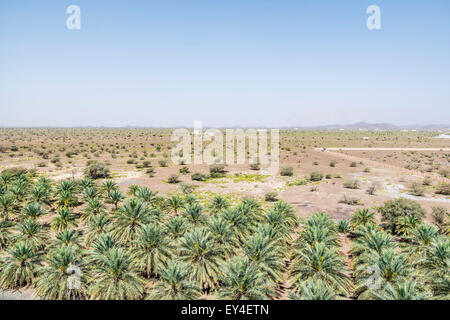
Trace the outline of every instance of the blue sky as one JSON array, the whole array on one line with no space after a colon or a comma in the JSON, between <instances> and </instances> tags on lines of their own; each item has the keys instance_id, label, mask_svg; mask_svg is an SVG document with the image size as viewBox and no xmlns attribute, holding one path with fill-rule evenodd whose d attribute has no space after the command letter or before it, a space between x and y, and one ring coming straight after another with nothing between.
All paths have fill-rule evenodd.
<instances>
[{"instance_id":1,"label":"blue sky","mask_svg":"<svg viewBox=\"0 0 450 320\"><path fill-rule=\"evenodd\" d=\"M302 126L363 121L402 124L450 123L450 0L369 1L233 0L95 1L91 0L51 1L1 0L0 8L0 126L192 126L194 120L201 120L206 126ZM373 3L381 8L382 29L370 31L366 27L366 8ZM66 8L73 3L81 8L81 30L66 29Z\"/></svg>"}]
</instances>

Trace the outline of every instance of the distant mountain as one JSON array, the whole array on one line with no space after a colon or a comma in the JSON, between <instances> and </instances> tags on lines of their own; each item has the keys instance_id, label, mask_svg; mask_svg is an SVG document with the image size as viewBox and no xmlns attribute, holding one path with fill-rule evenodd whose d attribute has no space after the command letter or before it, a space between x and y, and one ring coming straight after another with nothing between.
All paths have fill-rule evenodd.
<instances>
[{"instance_id":1,"label":"distant mountain","mask_svg":"<svg viewBox=\"0 0 450 320\"><path fill-rule=\"evenodd\" d=\"M304 130L363 130L374 131L378 130L385 131L408 130L431 131L450 131L450 125L439 124L427 125L410 125L400 126L387 123L375 123L360 122L352 124L342 124L344 125L336 124L318 126L304 127L299 127L295 129Z\"/></svg>"}]
</instances>

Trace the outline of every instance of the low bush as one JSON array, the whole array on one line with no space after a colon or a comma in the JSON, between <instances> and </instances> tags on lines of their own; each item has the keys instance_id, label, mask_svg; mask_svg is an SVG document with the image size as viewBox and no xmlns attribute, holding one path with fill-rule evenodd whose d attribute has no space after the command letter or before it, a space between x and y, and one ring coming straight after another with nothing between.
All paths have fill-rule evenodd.
<instances>
[{"instance_id":1,"label":"low bush","mask_svg":"<svg viewBox=\"0 0 450 320\"><path fill-rule=\"evenodd\" d=\"M277 192L270 192L265 194L265 201L272 202L274 202L278 200L277 197L278 196Z\"/></svg>"},{"instance_id":2,"label":"low bush","mask_svg":"<svg viewBox=\"0 0 450 320\"><path fill-rule=\"evenodd\" d=\"M94 179L109 178L110 174L109 169L105 164L99 162L93 161L88 161L87 166L84 170L84 176L87 178Z\"/></svg>"},{"instance_id":3,"label":"low bush","mask_svg":"<svg viewBox=\"0 0 450 320\"><path fill-rule=\"evenodd\" d=\"M310 175L310 181L321 181L323 178L323 174L318 172L311 172Z\"/></svg>"},{"instance_id":4,"label":"low bush","mask_svg":"<svg viewBox=\"0 0 450 320\"><path fill-rule=\"evenodd\" d=\"M442 183L437 187L436 194L446 195L450 195L450 183Z\"/></svg>"},{"instance_id":5,"label":"low bush","mask_svg":"<svg viewBox=\"0 0 450 320\"><path fill-rule=\"evenodd\" d=\"M286 167L282 167L280 171L280 175L283 176L293 176L293 167L291 166L284 166Z\"/></svg>"},{"instance_id":6,"label":"low bush","mask_svg":"<svg viewBox=\"0 0 450 320\"><path fill-rule=\"evenodd\" d=\"M360 199L359 199L355 197L351 197L344 194L339 203L343 203L349 205L356 205L360 204Z\"/></svg>"},{"instance_id":7,"label":"low bush","mask_svg":"<svg viewBox=\"0 0 450 320\"><path fill-rule=\"evenodd\" d=\"M191 179L195 181L205 181L207 179L207 175L200 173L195 173L191 175Z\"/></svg>"},{"instance_id":8,"label":"low bush","mask_svg":"<svg viewBox=\"0 0 450 320\"><path fill-rule=\"evenodd\" d=\"M176 184L180 182L179 179L178 175L174 174L172 174L168 177L167 182L171 184Z\"/></svg>"},{"instance_id":9,"label":"low bush","mask_svg":"<svg viewBox=\"0 0 450 320\"><path fill-rule=\"evenodd\" d=\"M351 180L344 182L343 186L346 188L351 189L359 189L360 185L359 181L355 179Z\"/></svg>"}]
</instances>

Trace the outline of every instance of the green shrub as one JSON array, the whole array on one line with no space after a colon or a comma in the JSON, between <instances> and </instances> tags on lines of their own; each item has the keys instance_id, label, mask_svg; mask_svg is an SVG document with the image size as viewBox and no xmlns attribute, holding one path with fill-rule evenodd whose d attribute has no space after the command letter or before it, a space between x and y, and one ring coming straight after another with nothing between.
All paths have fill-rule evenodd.
<instances>
[{"instance_id":1,"label":"green shrub","mask_svg":"<svg viewBox=\"0 0 450 320\"><path fill-rule=\"evenodd\" d=\"M425 192L425 189L422 184L420 184L416 182L414 182L411 186L409 191L412 195L419 196L424 196Z\"/></svg>"},{"instance_id":2,"label":"green shrub","mask_svg":"<svg viewBox=\"0 0 450 320\"><path fill-rule=\"evenodd\" d=\"M105 164L99 162L93 161L95 162L89 161L87 166L84 170L84 175L86 178L95 179L107 178L110 176L109 169Z\"/></svg>"},{"instance_id":3,"label":"green shrub","mask_svg":"<svg viewBox=\"0 0 450 320\"><path fill-rule=\"evenodd\" d=\"M359 199L355 197L351 197L344 194L339 203L343 203L349 205L356 205L360 204L360 199Z\"/></svg>"},{"instance_id":4,"label":"green shrub","mask_svg":"<svg viewBox=\"0 0 450 320\"><path fill-rule=\"evenodd\" d=\"M171 174L168 178L167 182L171 184L175 184L180 182L179 179L178 175L174 174Z\"/></svg>"},{"instance_id":5,"label":"green shrub","mask_svg":"<svg viewBox=\"0 0 450 320\"><path fill-rule=\"evenodd\" d=\"M191 175L191 179L195 181L205 181L207 179L207 175L200 173L195 173Z\"/></svg>"},{"instance_id":6,"label":"green shrub","mask_svg":"<svg viewBox=\"0 0 450 320\"><path fill-rule=\"evenodd\" d=\"M194 191L197 186L193 184L183 182L179 184L180 191L184 194L190 194Z\"/></svg>"},{"instance_id":7,"label":"green shrub","mask_svg":"<svg viewBox=\"0 0 450 320\"><path fill-rule=\"evenodd\" d=\"M375 194L377 189L377 185L375 183L371 183L373 184L369 185L366 191L366 193L370 195L374 195Z\"/></svg>"},{"instance_id":8,"label":"green shrub","mask_svg":"<svg viewBox=\"0 0 450 320\"><path fill-rule=\"evenodd\" d=\"M179 173L185 175L185 174L189 174L190 172L189 168L187 167L183 167L179 169Z\"/></svg>"},{"instance_id":9,"label":"green shrub","mask_svg":"<svg viewBox=\"0 0 450 320\"><path fill-rule=\"evenodd\" d=\"M348 221L346 220L340 220L338 223L338 231L341 233L345 234L349 232L350 230L350 226Z\"/></svg>"},{"instance_id":10,"label":"green shrub","mask_svg":"<svg viewBox=\"0 0 450 320\"><path fill-rule=\"evenodd\" d=\"M167 160L159 160L158 162L160 167L167 167L168 165L168 164Z\"/></svg>"},{"instance_id":11,"label":"green shrub","mask_svg":"<svg viewBox=\"0 0 450 320\"><path fill-rule=\"evenodd\" d=\"M387 223L388 227L390 227L393 233L395 233L396 229L397 222L399 218L409 216L415 216L418 218L423 218L425 215L425 211L420 204L415 201L403 198L400 198L392 200L386 201L383 206L379 207L378 210L382 217L382 220Z\"/></svg>"},{"instance_id":12,"label":"green shrub","mask_svg":"<svg viewBox=\"0 0 450 320\"><path fill-rule=\"evenodd\" d=\"M440 207L433 207L432 210L432 215L433 221L440 229L447 225L446 221L449 216L449 214L446 208Z\"/></svg>"},{"instance_id":13,"label":"green shrub","mask_svg":"<svg viewBox=\"0 0 450 320\"><path fill-rule=\"evenodd\" d=\"M280 175L283 176L293 176L293 167L291 166L284 166L286 167L282 167L280 171Z\"/></svg>"},{"instance_id":14,"label":"green shrub","mask_svg":"<svg viewBox=\"0 0 450 320\"><path fill-rule=\"evenodd\" d=\"M209 167L210 176L213 178L223 177L226 172L225 167L223 164L214 164Z\"/></svg>"},{"instance_id":15,"label":"green shrub","mask_svg":"<svg viewBox=\"0 0 450 320\"><path fill-rule=\"evenodd\" d=\"M323 177L322 173L318 172L311 172L310 175L310 181L320 181L324 178Z\"/></svg>"},{"instance_id":16,"label":"green shrub","mask_svg":"<svg viewBox=\"0 0 450 320\"><path fill-rule=\"evenodd\" d=\"M354 180L350 180L343 183L345 184L343 184L345 188L352 189L359 189L360 184L358 180L356 179L352 179Z\"/></svg>"},{"instance_id":17,"label":"green shrub","mask_svg":"<svg viewBox=\"0 0 450 320\"><path fill-rule=\"evenodd\" d=\"M23 174L27 174L29 171L29 170L23 167L14 167L6 169L1 172L2 176L4 174L14 177L17 177Z\"/></svg>"},{"instance_id":18,"label":"green shrub","mask_svg":"<svg viewBox=\"0 0 450 320\"><path fill-rule=\"evenodd\" d=\"M142 165L144 168L148 168L152 166L151 161L145 160L147 161L143 161L142 164Z\"/></svg>"},{"instance_id":19,"label":"green shrub","mask_svg":"<svg viewBox=\"0 0 450 320\"><path fill-rule=\"evenodd\" d=\"M277 192L270 192L265 194L265 201L272 202L274 202L278 200L277 197L278 196Z\"/></svg>"},{"instance_id":20,"label":"green shrub","mask_svg":"<svg viewBox=\"0 0 450 320\"><path fill-rule=\"evenodd\" d=\"M439 173L442 177L449 178L450 178L450 169L441 169L439 172Z\"/></svg>"},{"instance_id":21,"label":"green shrub","mask_svg":"<svg viewBox=\"0 0 450 320\"><path fill-rule=\"evenodd\" d=\"M436 194L449 195L450 195L450 183L442 183L437 187Z\"/></svg>"}]
</instances>

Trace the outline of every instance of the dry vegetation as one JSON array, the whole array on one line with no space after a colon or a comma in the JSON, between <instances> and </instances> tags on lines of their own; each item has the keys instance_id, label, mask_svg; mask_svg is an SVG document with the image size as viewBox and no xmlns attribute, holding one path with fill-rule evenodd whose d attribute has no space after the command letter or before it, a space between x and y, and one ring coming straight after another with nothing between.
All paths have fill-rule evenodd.
<instances>
[{"instance_id":1,"label":"dry vegetation","mask_svg":"<svg viewBox=\"0 0 450 320\"><path fill-rule=\"evenodd\" d=\"M170 142L171 130L155 129L0 129L0 287L8 291L16 289L33 294L34 298L57 299L196 299L200 298L263 299L448 299L450 251L448 213L450 206L449 152L450 141L432 138L437 134L425 132L347 132L281 131L280 168L278 175L265 175L257 165L214 166L174 164L169 157L175 143ZM443 151L325 151L326 147L437 148ZM81 269L81 288L74 290L68 289L69 267L75 265ZM374 266L381 270L380 283L375 290L367 284Z\"/></svg>"}]
</instances>

